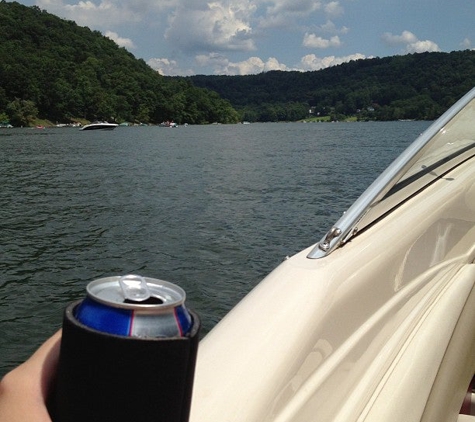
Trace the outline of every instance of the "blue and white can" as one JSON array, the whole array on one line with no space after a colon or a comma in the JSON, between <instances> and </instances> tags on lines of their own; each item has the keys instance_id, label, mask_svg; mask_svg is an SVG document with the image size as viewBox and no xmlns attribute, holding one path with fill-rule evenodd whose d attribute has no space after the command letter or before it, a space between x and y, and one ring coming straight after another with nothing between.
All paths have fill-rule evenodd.
<instances>
[{"instance_id":1,"label":"blue and white can","mask_svg":"<svg viewBox=\"0 0 475 422\"><path fill-rule=\"evenodd\" d=\"M83 325L101 332L121 336L140 338L159 338L186 337L194 323L191 316L185 305L186 294L179 286L165 281L136 275L127 275L97 279L89 283L87 287L87 296L75 309L74 316Z\"/></svg>"}]
</instances>

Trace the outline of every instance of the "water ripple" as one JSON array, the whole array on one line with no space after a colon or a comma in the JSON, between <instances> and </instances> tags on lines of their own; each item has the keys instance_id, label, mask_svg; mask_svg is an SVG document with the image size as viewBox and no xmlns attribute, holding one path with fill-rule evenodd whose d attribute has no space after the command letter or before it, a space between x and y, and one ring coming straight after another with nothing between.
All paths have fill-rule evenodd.
<instances>
[{"instance_id":1,"label":"water ripple","mask_svg":"<svg viewBox=\"0 0 475 422\"><path fill-rule=\"evenodd\" d=\"M187 290L189 304L199 312L206 332L239 300L284 258L316 242L329 227L402 148L426 127L427 123L391 123L356 124L271 124L189 127L170 131L162 128L119 128L112 132L86 134L72 129L52 129L41 131L15 129L0 132L0 235L0 376L23 359L60 325L63 309L69 303L83 296L85 285L94 278L127 273L137 273L178 283Z\"/></svg>"}]
</instances>

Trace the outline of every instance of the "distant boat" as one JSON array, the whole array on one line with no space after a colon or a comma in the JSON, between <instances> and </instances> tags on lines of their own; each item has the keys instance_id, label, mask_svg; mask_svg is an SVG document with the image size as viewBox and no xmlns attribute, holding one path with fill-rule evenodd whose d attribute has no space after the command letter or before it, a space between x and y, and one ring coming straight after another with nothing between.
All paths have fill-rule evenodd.
<instances>
[{"instance_id":1,"label":"distant boat","mask_svg":"<svg viewBox=\"0 0 475 422\"><path fill-rule=\"evenodd\" d=\"M178 124L172 121L165 121L161 123L158 125L161 127L175 128L178 127Z\"/></svg>"},{"instance_id":2,"label":"distant boat","mask_svg":"<svg viewBox=\"0 0 475 422\"><path fill-rule=\"evenodd\" d=\"M104 122L94 122L92 123L84 126L79 130L111 130L115 129L118 125L119 124Z\"/></svg>"}]
</instances>

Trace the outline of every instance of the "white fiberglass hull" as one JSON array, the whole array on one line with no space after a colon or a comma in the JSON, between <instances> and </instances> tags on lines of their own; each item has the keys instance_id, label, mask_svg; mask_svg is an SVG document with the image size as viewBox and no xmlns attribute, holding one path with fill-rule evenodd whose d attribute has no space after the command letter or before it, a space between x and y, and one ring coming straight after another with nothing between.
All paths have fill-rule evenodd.
<instances>
[{"instance_id":1,"label":"white fiberglass hull","mask_svg":"<svg viewBox=\"0 0 475 422\"><path fill-rule=\"evenodd\" d=\"M95 130L111 130L115 129L118 125L119 124L104 122L99 122L97 123L93 123L83 126L80 130L86 131Z\"/></svg>"},{"instance_id":2,"label":"white fiberglass hull","mask_svg":"<svg viewBox=\"0 0 475 422\"><path fill-rule=\"evenodd\" d=\"M472 159L462 163L401 204L393 211L323 259L308 259L310 248L285 261L268 276L200 342L190 422L258 422L363 421L367 422L410 421L444 422L462 420L458 414L475 368L475 164Z\"/></svg>"}]
</instances>

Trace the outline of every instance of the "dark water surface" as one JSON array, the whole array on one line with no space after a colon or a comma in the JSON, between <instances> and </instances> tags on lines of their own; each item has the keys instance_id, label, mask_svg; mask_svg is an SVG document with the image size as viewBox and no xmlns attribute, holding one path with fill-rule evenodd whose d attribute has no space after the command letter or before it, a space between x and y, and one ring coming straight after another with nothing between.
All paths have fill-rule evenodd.
<instances>
[{"instance_id":1,"label":"dark water surface","mask_svg":"<svg viewBox=\"0 0 475 422\"><path fill-rule=\"evenodd\" d=\"M428 122L302 124L297 123L194 126L172 129L156 127L120 127L110 132L84 132L69 128L0 130L0 376L19 363L60 326L63 310L69 302L83 297L87 283L99 277L136 273L177 283L188 292L187 303L201 315L205 333L239 300L283 259L316 242L339 216L393 159L428 126Z\"/></svg>"}]
</instances>

